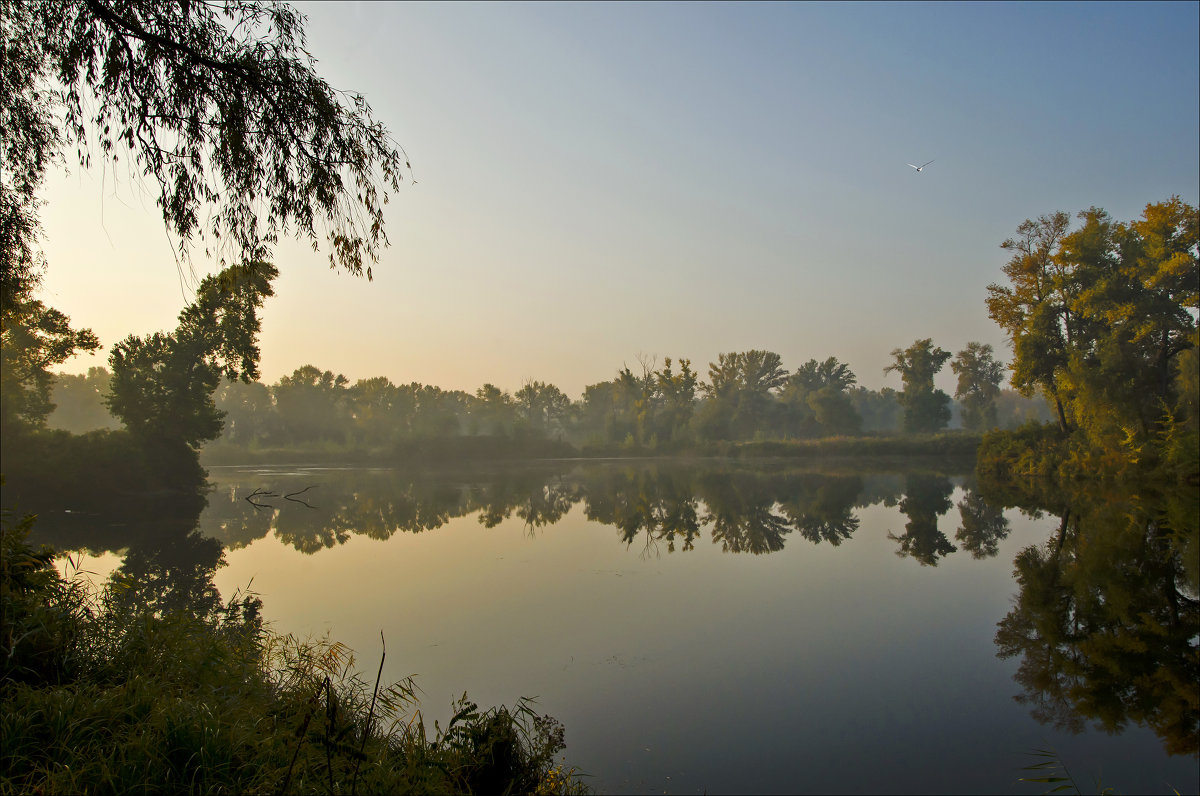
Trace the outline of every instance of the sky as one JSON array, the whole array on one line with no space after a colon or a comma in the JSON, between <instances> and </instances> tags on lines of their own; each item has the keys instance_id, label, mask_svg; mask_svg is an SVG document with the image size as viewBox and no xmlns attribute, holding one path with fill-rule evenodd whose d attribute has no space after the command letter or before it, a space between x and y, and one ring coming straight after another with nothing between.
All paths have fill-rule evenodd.
<instances>
[{"instance_id":1,"label":"sky","mask_svg":"<svg viewBox=\"0 0 1200 796\"><path fill-rule=\"evenodd\" d=\"M868 387L901 386L888 353L924 337L954 353L971 341L991 343L1006 362L1011 349L984 307L987 284L1003 280L1001 243L1028 217L1097 206L1126 221L1173 195L1200 204L1200 3L813 4L371 3L300 3L318 71L336 88L361 92L407 153L416 179L393 194L386 217L389 240L370 281L328 269L327 253L290 240L275 250L280 277L263 313L261 373L268 384L308 363L354 379L378 376L473 392L486 382L514 392L530 379L552 383L572 397L646 358L688 358L702 375L719 353L757 348L777 352L791 371L809 359L836 356ZM199 247L180 263L150 195L122 166L55 172L47 181L42 212L48 266L41 298L98 334L105 350L65 362L64 373L106 364L109 346L127 336L171 329L201 276L217 269ZM948 366L938 384L953 390Z\"/></svg>"}]
</instances>

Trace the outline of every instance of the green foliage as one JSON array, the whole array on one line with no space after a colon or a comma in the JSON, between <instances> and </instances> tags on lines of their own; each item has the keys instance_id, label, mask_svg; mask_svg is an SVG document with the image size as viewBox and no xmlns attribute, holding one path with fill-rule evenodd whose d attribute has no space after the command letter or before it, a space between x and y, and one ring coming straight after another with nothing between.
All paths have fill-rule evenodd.
<instances>
[{"instance_id":1,"label":"green foliage","mask_svg":"<svg viewBox=\"0 0 1200 796\"><path fill-rule=\"evenodd\" d=\"M50 397L53 378L49 368L65 361L79 350L91 351L100 347L99 341L90 330L73 330L67 316L32 297L41 277L33 262L24 253L11 251L14 241L8 240L10 230L6 228L0 235L0 245L7 249L0 253L5 268L3 310L0 314L0 427L7 432L21 426L41 428L54 407ZM7 227L13 223L11 219L0 218L0 226ZM0 213L6 212L7 208L0 207Z\"/></svg>"},{"instance_id":2,"label":"green foliage","mask_svg":"<svg viewBox=\"0 0 1200 796\"><path fill-rule=\"evenodd\" d=\"M1019 589L1012 609L996 627L997 656L1020 659L1014 679L1024 688L1017 700L1030 706L1035 719L1075 733L1089 722L1111 734L1132 723L1148 726L1159 736L1168 754L1196 755L1200 750L1200 655L1195 644L1200 627L1200 608L1193 566L1188 563L1200 523L1194 490L1166 496L1169 501L1107 485L1100 489L1046 490L1028 496L1028 509L1049 510L1061 517L1057 532L1043 544L1025 548L1016 558L1014 572ZM1189 508L1181 513L1170 508L1172 502Z\"/></svg>"},{"instance_id":3,"label":"green foliage","mask_svg":"<svg viewBox=\"0 0 1200 796\"><path fill-rule=\"evenodd\" d=\"M942 391L934 388L933 378L951 356L950 352L934 346L930 338L915 341L908 349L895 349L890 353L895 362L884 369L884 373L895 371L901 374L904 390L898 394L899 401L904 408L904 430L911 432L934 432L946 427L950 419L949 397Z\"/></svg>"},{"instance_id":4,"label":"green foliage","mask_svg":"<svg viewBox=\"0 0 1200 796\"><path fill-rule=\"evenodd\" d=\"M994 351L991 345L969 342L966 348L959 352L951 363L951 368L958 377L955 397L963 402L962 416L964 429L981 431L996 427L997 423L996 401L1004 373L1004 365L994 359Z\"/></svg>"},{"instance_id":5,"label":"green foliage","mask_svg":"<svg viewBox=\"0 0 1200 796\"><path fill-rule=\"evenodd\" d=\"M1014 253L1004 270L1010 284L989 286L988 311L1009 335L1014 344L1013 385L1026 394L1039 389L1056 408L1061 429L1073 433L1065 452L1068 469L1081 474L1147 472L1160 467L1171 477L1192 477L1195 458L1183 452L1195 423L1195 403L1185 398L1197 364L1185 354L1197 346L1197 315L1200 310L1200 212L1175 196L1165 202L1147 205L1140 219L1128 223L1116 222L1104 211L1094 207L1079 213L1080 227L1071 231L1069 217L1063 212L1022 223L1017 236L1001 245Z\"/></svg>"},{"instance_id":6,"label":"green foliage","mask_svg":"<svg viewBox=\"0 0 1200 796\"><path fill-rule=\"evenodd\" d=\"M251 594L164 611L150 583L130 575L119 577L97 593L81 579L59 576L50 550L32 550L25 541L32 520L11 524L5 519L0 562L0 684L0 792L167 792L308 793L509 792L585 793L577 773L553 761L565 743L561 724L534 711L530 700L482 711L463 697L449 726L429 734L415 706L415 687L410 677L389 686L372 685L356 674L351 651L336 642L305 642L272 634L262 625L259 600Z\"/></svg>"},{"instance_id":7,"label":"green foliage","mask_svg":"<svg viewBox=\"0 0 1200 796\"><path fill-rule=\"evenodd\" d=\"M979 476L1001 481L1024 479L1034 479L1048 475L1057 475L1065 460L1065 438L1060 429L1053 425L1030 423L1018 429L1010 431L992 431L985 434L979 446L976 462L976 471Z\"/></svg>"},{"instance_id":8,"label":"green foliage","mask_svg":"<svg viewBox=\"0 0 1200 796\"><path fill-rule=\"evenodd\" d=\"M698 417L698 431L702 437L709 439L747 439L771 424L773 411L776 405L773 392L787 384L788 376L777 353L760 350L719 354L718 361L709 365L709 382L701 386L707 399Z\"/></svg>"},{"instance_id":9,"label":"green foliage","mask_svg":"<svg viewBox=\"0 0 1200 796\"><path fill-rule=\"evenodd\" d=\"M830 357L821 363L812 358L789 377L780 394L780 400L787 416L784 422L789 432L800 437L831 436L858 433L862 427L862 418L848 392L856 382L856 377L846 364L838 362L837 358Z\"/></svg>"},{"instance_id":10,"label":"green foliage","mask_svg":"<svg viewBox=\"0 0 1200 796\"><path fill-rule=\"evenodd\" d=\"M155 333L146 337L131 336L114 346L110 356L112 375L108 407L136 437L154 445L195 447L221 434L222 416L212 399L222 377L251 379L257 376L259 318L257 312L272 291L270 282L278 273L272 265L259 262L228 268L201 281L195 301L181 312L176 330L172 334Z\"/></svg>"},{"instance_id":11,"label":"green foliage","mask_svg":"<svg viewBox=\"0 0 1200 796\"><path fill-rule=\"evenodd\" d=\"M178 237L183 251L194 237L235 245L234 259L261 260L280 234L295 232L316 244L320 228L329 239L331 263L358 274L386 242L382 211L388 188L395 190L408 164L360 95L338 93L314 72L315 61L305 48L304 17L286 5L237 0L217 6L205 3L162 4L100 0L16 0L4 4L3 28L23 34L7 44L27 73L12 96L5 92L4 111L37 132L16 142L24 172L37 180L61 143L77 146L80 165L90 164L93 145L105 160L125 158L160 189L157 201L165 223ZM65 88L60 93L42 89L52 78Z\"/></svg>"}]
</instances>

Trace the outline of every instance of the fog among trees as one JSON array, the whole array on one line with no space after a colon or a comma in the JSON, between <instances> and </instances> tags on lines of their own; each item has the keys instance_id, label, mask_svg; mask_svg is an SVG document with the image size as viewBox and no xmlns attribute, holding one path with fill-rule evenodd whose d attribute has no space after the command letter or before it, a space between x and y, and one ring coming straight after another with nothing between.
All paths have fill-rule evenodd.
<instances>
[{"instance_id":1,"label":"fog among trees","mask_svg":"<svg viewBox=\"0 0 1200 796\"><path fill-rule=\"evenodd\" d=\"M973 430L1017 427L1029 421L1045 422L1054 418L1048 403L998 388L999 364L992 358L990 346L972 343L951 362L959 378L956 400L932 388L931 340L922 340L899 352L911 373L904 390L862 388L850 367L834 358L811 359L789 372L777 353L757 350L724 354L708 366L708 381L702 380L687 359L663 358L661 365L645 357L634 369L624 365L613 378L586 386L580 398L572 400L554 385L532 379L513 394L488 383L471 393L412 382L398 385L382 375L352 382L343 375L308 363L272 384L221 378L212 390L212 419L222 422L219 443L250 448L329 446L346 449L373 449L404 441L472 437L565 441L579 446L641 448L678 447L691 442L760 439L809 439L836 436L966 428ZM106 368L91 368L87 375L56 375L52 382L47 426L77 433L122 427L110 410L112 376Z\"/></svg>"}]
</instances>

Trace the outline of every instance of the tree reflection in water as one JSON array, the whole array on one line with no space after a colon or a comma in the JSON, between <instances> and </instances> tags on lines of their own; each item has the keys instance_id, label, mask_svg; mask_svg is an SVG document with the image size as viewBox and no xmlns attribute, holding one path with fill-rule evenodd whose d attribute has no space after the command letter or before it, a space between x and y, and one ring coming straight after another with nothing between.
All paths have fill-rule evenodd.
<instances>
[{"instance_id":1,"label":"tree reflection in water","mask_svg":"<svg viewBox=\"0 0 1200 796\"><path fill-rule=\"evenodd\" d=\"M1016 558L1014 574L1019 588L1013 609L999 622L995 640L1000 658L1020 658L1015 679L1024 690L1017 700L1030 706L1037 720L1071 732L1081 732L1089 722L1109 733L1118 733L1129 723L1152 727L1170 754L1200 754L1200 604L1195 573L1198 529L1197 498L1194 491L1158 499L1112 489L1102 493L1079 493L1040 501L1043 505L1058 504L1059 528L1044 544L1023 549Z\"/></svg>"},{"instance_id":2,"label":"tree reflection in water","mask_svg":"<svg viewBox=\"0 0 1200 796\"><path fill-rule=\"evenodd\" d=\"M923 565L936 566L939 559L953 552L957 549L937 527L938 518L952 507L950 496L954 488L949 479L944 476L914 473L907 476L905 494L899 504L901 512L909 518L904 534L897 536L889 532L888 538L900 543L897 553L900 557L912 557Z\"/></svg>"},{"instance_id":3,"label":"tree reflection in water","mask_svg":"<svg viewBox=\"0 0 1200 796\"><path fill-rule=\"evenodd\" d=\"M277 474L240 472L211 494L200 525L215 539L196 532L203 496L146 502L145 511L122 510L123 524L97 524L94 518L44 517L37 529L40 539L62 548L125 551L112 583L139 584L117 595L148 611L186 610L205 614L221 604L212 576L224 563L224 547L239 547L270 534L306 554L341 544L357 533L384 540L398 532L425 532L472 513L488 529L516 516L530 530L557 523L579 502L588 520L612 526L624 546L641 545L642 555L692 551L707 527L711 540L725 552L762 554L780 551L791 533L815 544L841 545L859 530L857 508L879 503L897 507L907 518L903 535L888 534L899 546L898 555L932 567L957 549L937 525L952 506L953 483L946 475L927 471L903 475L816 472L794 469L640 463L636 465L511 468L495 475L351 470L317 470ZM998 656L1019 659L1016 678L1036 719L1075 732L1091 723L1113 734L1132 723L1152 727L1173 754L1197 754L1200 713L1200 597L1200 513L1195 492L1165 496L1108 489L1105 493L1033 494L1017 485L978 484L968 478L957 506L960 523L954 538L975 560L995 556L1011 529L1003 510L1013 506L1034 517L1044 512L1059 517L1058 528L1044 544L1023 549L1015 559L1016 598L995 635ZM257 507L245 499L256 490L274 495ZM281 498L307 488L308 506Z\"/></svg>"}]
</instances>

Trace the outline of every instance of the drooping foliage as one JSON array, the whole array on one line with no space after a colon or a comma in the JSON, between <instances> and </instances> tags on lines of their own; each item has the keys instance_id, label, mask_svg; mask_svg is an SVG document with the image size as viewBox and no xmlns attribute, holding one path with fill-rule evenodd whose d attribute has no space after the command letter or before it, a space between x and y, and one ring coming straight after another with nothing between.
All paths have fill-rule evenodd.
<instances>
[{"instance_id":1,"label":"drooping foliage","mask_svg":"<svg viewBox=\"0 0 1200 796\"><path fill-rule=\"evenodd\" d=\"M5 51L19 75L5 101L5 116L22 122L28 134L11 143L28 181L37 179L60 146L73 146L80 165L89 165L93 155L116 162L124 157L133 173L150 179L164 221L184 250L197 237L212 246L230 244L235 260L263 259L280 234L296 233L315 243L328 238L330 263L358 274L367 269L385 243L383 206L408 169L403 155L361 95L337 92L314 71L315 61L306 48L303 15L285 4L238 0L221 3L157 3L134 0L16 0L4 4Z\"/></svg>"},{"instance_id":2,"label":"drooping foliage","mask_svg":"<svg viewBox=\"0 0 1200 796\"><path fill-rule=\"evenodd\" d=\"M263 262L280 236L295 234L318 248L325 239L331 265L371 277L371 265L386 242L383 208L409 168L406 157L360 95L336 91L315 72L315 61L305 47L304 17L286 4L241 0L222 2L155 3L142 0L14 0L0 4L0 312L4 426L38 429L50 411L48 369L80 350L96 350L100 343L90 331L72 329L68 318L34 296L46 265L39 246L38 192L51 165L64 163L71 150L81 168L98 161L110 168L124 162L132 179L154 191L157 207L185 259L196 241L221 262ZM145 362L165 360L164 341L150 337L122 354Z\"/></svg>"}]
</instances>

